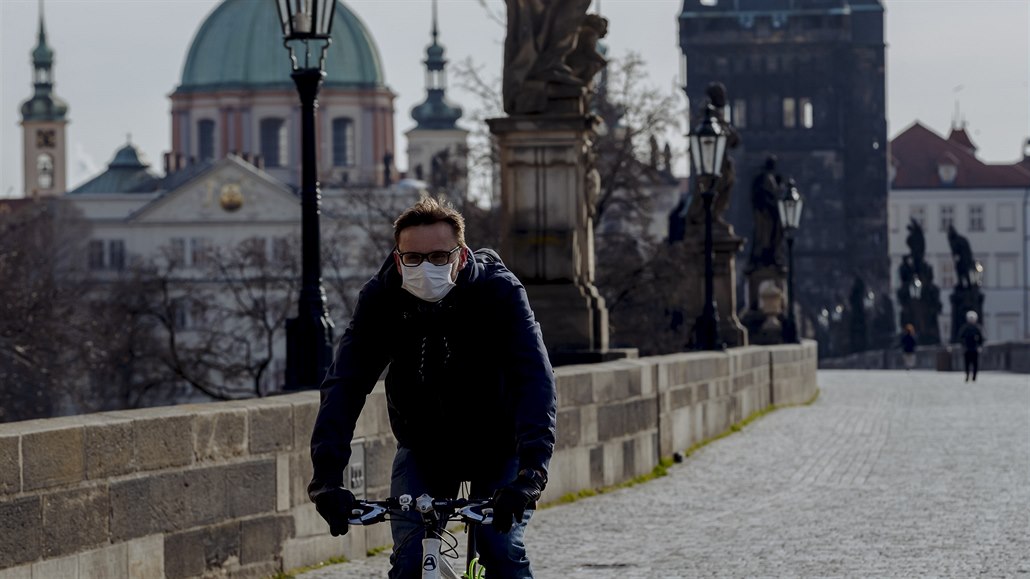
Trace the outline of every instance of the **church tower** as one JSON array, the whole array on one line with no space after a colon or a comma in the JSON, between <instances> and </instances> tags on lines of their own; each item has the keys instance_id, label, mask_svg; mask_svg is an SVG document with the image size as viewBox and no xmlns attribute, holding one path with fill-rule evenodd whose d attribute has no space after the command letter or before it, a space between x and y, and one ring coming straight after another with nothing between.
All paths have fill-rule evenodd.
<instances>
[{"instance_id":1,"label":"church tower","mask_svg":"<svg viewBox=\"0 0 1030 579\"><path fill-rule=\"evenodd\" d=\"M40 0L40 19L37 45L32 52L34 95L21 106L23 137L23 155L24 195L30 197L59 195L66 191L67 143L66 137L67 113L68 105L53 94L54 79L53 75L54 53L47 43L43 12L43 4Z\"/></svg>"},{"instance_id":2,"label":"church tower","mask_svg":"<svg viewBox=\"0 0 1030 579\"><path fill-rule=\"evenodd\" d=\"M456 122L462 115L461 108L448 102L445 95L446 79L444 49L438 42L437 6L434 0L432 7L432 43L427 47L425 60L427 97L423 102L412 109L411 116L417 122L416 127L406 132L408 147L408 176L428 182L434 192L442 190L455 196L464 197L467 192L467 131L456 126Z\"/></svg>"}]
</instances>

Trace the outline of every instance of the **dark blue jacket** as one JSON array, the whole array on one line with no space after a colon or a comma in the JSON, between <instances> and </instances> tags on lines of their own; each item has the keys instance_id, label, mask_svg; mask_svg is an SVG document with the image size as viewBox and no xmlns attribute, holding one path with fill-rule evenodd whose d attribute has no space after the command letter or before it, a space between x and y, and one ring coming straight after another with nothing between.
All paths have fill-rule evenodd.
<instances>
[{"instance_id":1,"label":"dark blue jacket","mask_svg":"<svg viewBox=\"0 0 1030 579\"><path fill-rule=\"evenodd\" d=\"M959 340L963 345L965 352L978 352L984 341L982 333L978 325L966 322L960 329L958 333Z\"/></svg>"},{"instance_id":2,"label":"dark blue jacket","mask_svg":"<svg viewBox=\"0 0 1030 579\"><path fill-rule=\"evenodd\" d=\"M906 333L901 336L901 344L903 352L908 353L913 353L916 351L917 343L915 336Z\"/></svg>"},{"instance_id":3,"label":"dark blue jacket","mask_svg":"<svg viewBox=\"0 0 1030 579\"><path fill-rule=\"evenodd\" d=\"M321 401L312 436L311 453L315 473L308 489L312 498L323 490L341 485L342 473L347 464L355 425L366 398L387 366L386 389L391 426L399 444L431 460L442 460L462 481L494 462L518 457L519 469L533 468L545 473L555 442L556 399L554 377L539 328L522 285L491 250L479 250L458 275L455 286L445 298L435 304L419 300L403 289L392 256L361 290L354 315L345 332L321 388Z\"/></svg>"}]
</instances>

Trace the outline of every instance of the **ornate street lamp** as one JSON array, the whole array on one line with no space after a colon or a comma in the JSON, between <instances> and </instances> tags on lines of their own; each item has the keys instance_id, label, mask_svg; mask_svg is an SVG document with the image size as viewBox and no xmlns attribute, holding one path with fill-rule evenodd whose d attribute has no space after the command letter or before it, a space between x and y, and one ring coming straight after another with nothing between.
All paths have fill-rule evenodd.
<instances>
[{"instance_id":1,"label":"ornate street lamp","mask_svg":"<svg viewBox=\"0 0 1030 579\"><path fill-rule=\"evenodd\" d=\"M713 289L714 269L713 265L712 214L712 206L716 190L716 185L720 177L727 140L727 135L712 107L707 107L705 113L705 117L688 136L693 169L702 198L705 212L705 237L704 241L705 265L705 292L703 309L695 324L695 338L698 349L707 350L723 349L718 337L718 319Z\"/></svg>"},{"instance_id":2,"label":"ornate street lamp","mask_svg":"<svg viewBox=\"0 0 1030 579\"><path fill-rule=\"evenodd\" d=\"M289 53L292 69L291 76L295 83L301 100L302 175L301 184L302 224L302 285L298 302L298 316L286 321L287 351L285 390L317 389L330 363L333 325L325 306L325 294L321 279L319 214L320 194L317 176L315 114L318 92L325 76L324 67L326 53L331 41L330 33L337 0L276 0L283 36L283 42ZM298 62L298 49L303 51L303 63ZM312 60L312 49L317 50L317 61Z\"/></svg>"},{"instance_id":3,"label":"ornate street lamp","mask_svg":"<svg viewBox=\"0 0 1030 579\"><path fill-rule=\"evenodd\" d=\"M784 232L788 250L788 314L783 329L783 338L785 343L798 343L798 339L794 308L794 291L793 286L794 270L793 253L794 235L800 223L803 206L803 199L796 186L794 179L789 178L784 197L778 201L779 216Z\"/></svg>"}]
</instances>

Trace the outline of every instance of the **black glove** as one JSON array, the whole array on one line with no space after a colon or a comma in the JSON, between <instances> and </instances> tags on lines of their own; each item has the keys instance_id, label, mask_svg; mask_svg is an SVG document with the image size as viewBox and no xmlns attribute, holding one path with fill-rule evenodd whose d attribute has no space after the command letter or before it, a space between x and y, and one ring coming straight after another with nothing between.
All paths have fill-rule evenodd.
<instances>
[{"instance_id":1,"label":"black glove","mask_svg":"<svg viewBox=\"0 0 1030 579\"><path fill-rule=\"evenodd\" d=\"M537 471L529 469L521 470L516 479L508 485L496 491L493 498L494 502L493 527L501 533L508 533L514 523L521 523L526 509L531 506L535 507L535 503L539 498L547 480Z\"/></svg>"},{"instance_id":2,"label":"black glove","mask_svg":"<svg viewBox=\"0 0 1030 579\"><path fill-rule=\"evenodd\" d=\"M314 497L317 513L329 524L331 536L346 535L349 529L348 520L356 500L352 492L342 487L337 487L319 493Z\"/></svg>"}]
</instances>

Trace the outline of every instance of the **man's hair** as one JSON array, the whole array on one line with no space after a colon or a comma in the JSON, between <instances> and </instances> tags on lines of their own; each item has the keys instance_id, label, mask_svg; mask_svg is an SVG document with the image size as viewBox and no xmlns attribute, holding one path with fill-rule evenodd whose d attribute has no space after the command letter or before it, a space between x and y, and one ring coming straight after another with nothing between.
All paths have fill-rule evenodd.
<instances>
[{"instance_id":1,"label":"man's hair","mask_svg":"<svg viewBox=\"0 0 1030 579\"><path fill-rule=\"evenodd\" d=\"M466 245L464 235L465 227L464 218L450 203L443 199L438 200L424 195L416 203L401 214L394 223L394 231L395 243L399 243L399 238L401 231L408 227L424 225L430 225L441 222L449 224L452 228L459 244L464 247Z\"/></svg>"}]
</instances>

